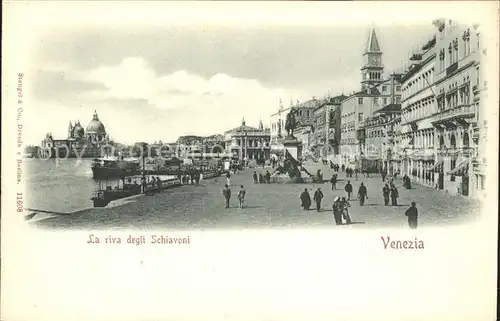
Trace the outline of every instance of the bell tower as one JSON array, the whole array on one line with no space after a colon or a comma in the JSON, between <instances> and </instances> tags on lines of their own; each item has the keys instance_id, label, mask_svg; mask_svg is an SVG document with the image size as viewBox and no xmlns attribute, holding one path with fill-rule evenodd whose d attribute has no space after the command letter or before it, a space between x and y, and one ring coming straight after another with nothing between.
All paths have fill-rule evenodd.
<instances>
[{"instance_id":1,"label":"bell tower","mask_svg":"<svg viewBox=\"0 0 500 321\"><path fill-rule=\"evenodd\" d=\"M380 48L376 33L374 28L371 28L369 33L365 50L363 54L363 64L361 68L362 77L361 84L362 89L371 88L383 82L383 70L384 68L382 62L382 52Z\"/></svg>"},{"instance_id":2,"label":"bell tower","mask_svg":"<svg viewBox=\"0 0 500 321\"><path fill-rule=\"evenodd\" d=\"M73 128L71 121L69 121L68 132L68 138L72 138L72 134Z\"/></svg>"}]
</instances>

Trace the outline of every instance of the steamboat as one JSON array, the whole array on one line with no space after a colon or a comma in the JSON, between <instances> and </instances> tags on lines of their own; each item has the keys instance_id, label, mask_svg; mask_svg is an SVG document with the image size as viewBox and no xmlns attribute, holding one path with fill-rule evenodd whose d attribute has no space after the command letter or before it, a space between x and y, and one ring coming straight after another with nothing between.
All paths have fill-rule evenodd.
<instances>
[{"instance_id":1,"label":"steamboat","mask_svg":"<svg viewBox=\"0 0 500 321\"><path fill-rule=\"evenodd\" d=\"M113 178L117 178L129 176L138 175L141 173L141 168L139 159L131 158L124 158L120 159L115 157L106 157L102 158L95 158L92 163L91 167L93 174L93 178L103 180Z\"/></svg>"}]
</instances>

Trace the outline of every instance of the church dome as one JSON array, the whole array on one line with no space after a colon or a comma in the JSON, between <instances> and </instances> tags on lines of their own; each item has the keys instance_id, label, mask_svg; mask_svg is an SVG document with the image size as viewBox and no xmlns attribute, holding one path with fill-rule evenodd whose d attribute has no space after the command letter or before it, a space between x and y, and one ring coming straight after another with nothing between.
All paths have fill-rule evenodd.
<instances>
[{"instance_id":1,"label":"church dome","mask_svg":"<svg viewBox=\"0 0 500 321\"><path fill-rule=\"evenodd\" d=\"M92 121L89 123L86 129L86 134L105 134L105 129L104 125L100 121L98 117L97 113L95 110Z\"/></svg>"},{"instance_id":2,"label":"church dome","mask_svg":"<svg viewBox=\"0 0 500 321\"><path fill-rule=\"evenodd\" d=\"M72 136L73 137L78 138L82 138L84 135L84 130L80 123L78 122L77 122L73 129Z\"/></svg>"}]
</instances>

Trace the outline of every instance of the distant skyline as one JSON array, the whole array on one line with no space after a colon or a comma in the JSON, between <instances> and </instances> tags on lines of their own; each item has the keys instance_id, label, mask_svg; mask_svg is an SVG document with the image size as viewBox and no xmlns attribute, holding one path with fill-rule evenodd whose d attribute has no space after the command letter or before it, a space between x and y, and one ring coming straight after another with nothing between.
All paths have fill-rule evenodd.
<instances>
[{"instance_id":1,"label":"distant skyline","mask_svg":"<svg viewBox=\"0 0 500 321\"><path fill-rule=\"evenodd\" d=\"M9 5L9 28L3 37L10 45L6 54L10 60L3 75L17 79L17 72L24 72L25 104L23 142L38 145L48 131L58 138L66 138L69 121L79 120L84 128L89 123L95 109L113 140L125 143L160 140L173 141L182 135L208 135L221 133L240 124L244 116L248 125L257 126L260 118L269 127L269 116L278 110L280 97L286 107L292 101L303 101L328 95L349 94L360 89L362 56L370 28L375 27L384 56L385 74L403 70L411 54L429 40L435 32L432 20L443 16L465 23L496 21L491 5L485 2L472 3L434 2L389 2L382 4L375 2L200 2L129 2L30 2L26 5L16 2Z\"/></svg>"},{"instance_id":2,"label":"distant skyline","mask_svg":"<svg viewBox=\"0 0 500 321\"><path fill-rule=\"evenodd\" d=\"M384 55L385 74L395 71L402 71L409 55L433 36L434 28L430 22L418 25L378 26L371 24L355 28L344 26L312 27L284 26L247 28L237 27L148 27L116 30L95 28L68 32L64 31L43 35L36 47L37 56L32 62L33 81L32 96L37 109L42 109L53 116L30 133L30 143L39 144L45 133L51 131L56 138L65 138L69 121L79 120L85 128L96 109L107 131L116 141L127 143L138 141L173 141L182 135L203 135L218 134L239 125L244 116L248 125L256 126L261 117L265 125L269 127L269 116L278 110L280 97L285 107L294 102L328 95L349 94L360 89L360 67L370 28L374 26Z\"/></svg>"}]
</instances>

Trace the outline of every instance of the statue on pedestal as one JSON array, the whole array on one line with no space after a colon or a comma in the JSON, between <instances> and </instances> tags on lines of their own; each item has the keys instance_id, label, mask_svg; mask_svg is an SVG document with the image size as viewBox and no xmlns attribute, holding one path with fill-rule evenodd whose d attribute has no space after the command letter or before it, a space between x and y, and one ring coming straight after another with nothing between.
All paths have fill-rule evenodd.
<instances>
[{"instance_id":1,"label":"statue on pedestal","mask_svg":"<svg viewBox=\"0 0 500 321\"><path fill-rule=\"evenodd\" d=\"M293 136L294 131L297 127L298 123L296 120L295 116L296 110L292 109L291 109L286 118L285 129L287 132L287 138L291 139L295 139L294 134Z\"/></svg>"}]
</instances>

